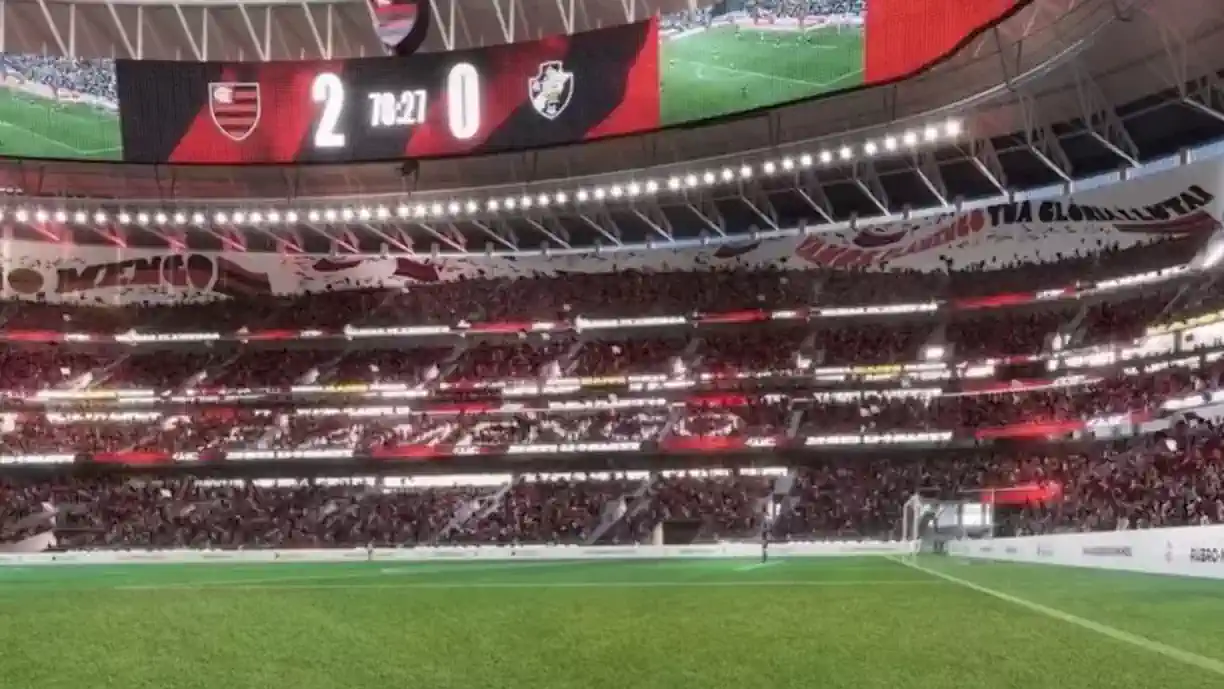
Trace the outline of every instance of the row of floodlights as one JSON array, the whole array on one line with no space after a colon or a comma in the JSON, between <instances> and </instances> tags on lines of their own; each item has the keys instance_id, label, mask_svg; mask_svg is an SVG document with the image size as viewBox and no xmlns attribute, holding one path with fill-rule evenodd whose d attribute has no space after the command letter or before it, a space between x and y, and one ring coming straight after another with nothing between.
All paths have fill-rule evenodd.
<instances>
[{"instance_id":1,"label":"row of floodlights","mask_svg":"<svg viewBox=\"0 0 1224 689\"><path fill-rule=\"evenodd\" d=\"M765 161L756 166L749 164L667 177L548 193L410 205L330 208L302 210L242 210L205 212L125 211L114 213L20 208L13 211L12 217L22 223L31 221L85 224L92 220L95 224L180 225L244 225L381 221L456 217L464 214L491 213L636 198L653 195L663 191L676 192L751 179L759 175L768 176L821 166L849 163L858 159L914 150L922 146L954 140L962 134L962 123L954 118L940 124L868 141L856 147L849 145ZM0 208L0 219L8 214Z\"/></svg>"}]
</instances>

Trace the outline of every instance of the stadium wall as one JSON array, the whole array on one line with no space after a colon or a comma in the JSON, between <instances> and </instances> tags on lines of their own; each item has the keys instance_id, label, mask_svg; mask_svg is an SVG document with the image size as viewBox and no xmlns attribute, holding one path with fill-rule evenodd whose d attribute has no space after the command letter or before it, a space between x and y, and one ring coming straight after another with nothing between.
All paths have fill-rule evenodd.
<instances>
[{"instance_id":1,"label":"stadium wall","mask_svg":"<svg viewBox=\"0 0 1224 689\"><path fill-rule=\"evenodd\" d=\"M373 288L402 289L416 284L486 277L511 278L636 270L712 270L725 268L804 269L817 267L871 270L909 270L930 272L972 268L1002 268L1016 262L1051 262L1073 256L1179 238L1204 239L1219 229L1222 209L1218 198L1224 185L1220 161L1206 161L1052 200L1004 202L908 221L703 247L524 257L509 262L499 255L293 255L227 252L176 253L167 251L13 241L0 243L0 297L54 302L125 303L134 301L168 303Z\"/></svg>"},{"instance_id":2,"label":"stadium wall","mask_svg":"<svg viewBox=\"0 0 1224 689\"><path fill-rule=\"evenodd\" d=\"M998 539L966 540L949 543L947 553L969 559L1065 566L1218 579L1224 579L1224 525L1081 533Z\"/></svg>"},{"instance_id":3,"label":"stadium wall","mask_svg":"<svg viewBox=\"0 0 1224 689\"><path fill-rule=\"evenodd\" d=\"M251 550L72 551L59 553L0 553L0 566L213 563L236 562L251 563L356 562L466 561L640 559L701 558L760 558L761 545L750 543L675 546L503 546L345 549ZM864 541L844 542L781 543L770 546L771 555L786 557L824 557L901 554L908 551L906 544L899 542Z\"/></svg>"}]
</instances>

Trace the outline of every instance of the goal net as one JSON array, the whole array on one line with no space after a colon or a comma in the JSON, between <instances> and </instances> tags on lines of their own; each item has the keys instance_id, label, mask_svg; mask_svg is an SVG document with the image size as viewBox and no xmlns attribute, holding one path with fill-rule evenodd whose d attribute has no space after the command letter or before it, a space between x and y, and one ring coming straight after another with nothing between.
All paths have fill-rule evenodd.
<instances>
[{"instance_id":1,"label":"goal net","mask_svg":"<svg viewBox=\"0 0 1224 689\"><path fill-rule=\"evenodd\" d=\"M1001 528L1009 528L1015 517L1031 505L1047 503L1061 496L1061 487L1053 483L1034 484L1007 487L957 491L950 499L946 493L916 493L906 502L902 517L902 539L910 546L909 553L946 553L946 543L954 540L992 538L999 534ZM1009 531L1001 535L1013 535Z\"/></svg>"}]
</instances>

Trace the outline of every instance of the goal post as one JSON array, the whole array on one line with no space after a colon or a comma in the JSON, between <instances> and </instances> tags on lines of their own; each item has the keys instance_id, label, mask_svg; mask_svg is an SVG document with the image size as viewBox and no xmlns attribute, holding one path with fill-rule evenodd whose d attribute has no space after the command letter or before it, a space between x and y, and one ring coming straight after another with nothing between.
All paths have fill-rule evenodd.
<instances>
[{"instance_id":1,"label":"goal post","mask_svg":"<svg viewBox=\"0 0 1224 689\"><path fill-rule=\"evenodd\" d=\"M910 553L945 553L948 541L996 537L1001 516L1006 523L1009 511L1036 504L1047 504L1061 498L1061 486L1056 483L1031 483L1015 486L956 490L951 498L947 498L948 492L917 492L907 500L902 515L901 533Z\"/></svg>"}]
</instances>

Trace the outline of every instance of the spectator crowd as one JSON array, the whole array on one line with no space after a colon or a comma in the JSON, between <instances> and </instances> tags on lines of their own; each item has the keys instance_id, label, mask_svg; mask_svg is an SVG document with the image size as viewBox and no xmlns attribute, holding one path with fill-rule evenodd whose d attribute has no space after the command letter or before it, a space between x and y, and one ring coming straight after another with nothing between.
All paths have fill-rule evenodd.
<instances>
[{"instance_id":1,"label":"spectator crowd","mask_svg":"<svg viewBox=\"0 0 1224 689\"><path fill-rule=\"evenodd\" d=\"M975 490L1035 483L1060 487L1054 499L997 511L997 535L1224 523L1224 437L1214 427L1198 425L1157 441L1141 440L1072 451L887 458L848 457L812 463L785 471L740 473L723 470L668 471L638 475L521 476L466 483L462 476L448 477L454 484L391 485L375 479L245 481L146 476L6 480L0 484L0 535L10 540L40 529L53 529L60 548L263 547L391 547L446 544L587 543L649 542L658 527L677 522L697 525L696 539L759 538L764 529L776 540L898 538L905 503L913 494L950 498Z\"/></svg>"}]
</instances>

